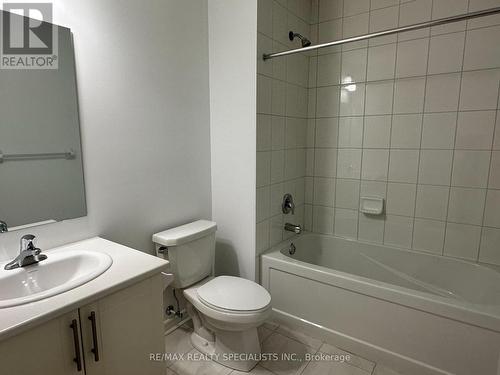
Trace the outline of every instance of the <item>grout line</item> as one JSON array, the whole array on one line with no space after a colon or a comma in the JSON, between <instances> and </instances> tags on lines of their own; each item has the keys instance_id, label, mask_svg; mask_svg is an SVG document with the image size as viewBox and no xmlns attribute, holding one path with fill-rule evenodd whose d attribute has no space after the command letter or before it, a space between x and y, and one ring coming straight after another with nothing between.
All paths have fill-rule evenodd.
<instances>
[{"instance_id":1,"label":"grout line","mask_svg":"<svg viewBox=\"0 0 500 375\"><path fill-rule=\"evenodd\" d=\"M422 152L421 147L418 152L419 153L417 165L416 186L414 205L413 220L412 229L411 248L415 250L415 225L417 220L416 216L417 206L417 199L418 189L420 177L420 168L422 157ZM424 94L423 101L422 110L425 114L425 108L427 100L427 87L429 76L428 74L429 70L431 50L431 42L432 38L431 33L429 33L427 49L426 77L424 84ZM421 129L420 140L420 147L422 144L423 131L424 123L424 115L422 115ZM434 9L434 0L432 0L431 5L431 20ZM442 254L444 247L444 237L441 249Z\"/></svg>"},{"instance_id":2,"label":"grout line","mask_svg":"<svg viewBox=\"0 0 500 375\"><path fill-rule=\"evenodd\" d=\"M462 63L460 76L459 83L459 93L457 109L455 130L454 137L454 147L452 150L450 179L448 199L446 211L446 221L445 226L443 247L442 251L442 255L445 256L446 244L446 238L448 233L449 213L452 193L453 181L453 177L455 153L457 141L458 127L460 115L460 107L462 99L462 89L465 59L468 32L466 30L464 38L463 47ZM470 0L467 0L467 10L471 9L470 8Z\"/></svg>"},{"instance_id":3,"label":"grout line","mask_svg":"<svg viewBox=\"0 0 500 375\"><path fill-rule=\"evenodd\" d=\"M367 89L368 85L364 83L364 95L363 110L362 129L361 148L360 173L359 178L358 201L358 205L356 209L357 217L356 224L357 222L356 235L355 239L359 239L360 229L360 210L359 208L361 203L362 189L363 163L363 159L365 151L364 149L365 127L366 120L365 116L366 112L367 96ZM369 54L370 48L369 43L366 43L366 56L365 77L366 81L368 79L369 59ZM368 24L368 30L370 30L371 22L371 18L369 13ZM344 51L343 45L341 50ZM370 1L370 9L371 7L371 0ZM384 226L385 228L385 221Z\"/></svg>"},{"instance_id":4,"label":"grout line","mask_svg":"<svg viewBox=\"0 0 500 375\"><path fill-rule=\"evenodd\" d=\"M500 129L497 129L496 125L498 121L499 117L498 115L499 111L500 95L500 80L499 80L497 96L497 110L495 116L495 122L491 145L490 158L489 168L487 181L486 186L486 192L484 200L482 222L478 247L476 262L479 262L482 242L485 225L485 221L487 208L487 200L490 182L492 172L493 168L493 151L495 138L496 134Z\"/></svg>"}]
</instances>

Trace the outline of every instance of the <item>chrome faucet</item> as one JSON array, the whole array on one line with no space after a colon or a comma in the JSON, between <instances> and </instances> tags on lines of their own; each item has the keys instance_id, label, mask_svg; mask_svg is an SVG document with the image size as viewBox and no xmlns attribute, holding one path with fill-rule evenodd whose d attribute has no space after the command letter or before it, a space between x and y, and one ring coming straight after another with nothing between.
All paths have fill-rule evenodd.
<instances>
[{"instance_id":1,"label":"chrome faucet","mask_svg":"<svg viewBox=\"0 0 500 375\"><path fill-rule=\"evenodd\" d=\"M20 244L20 254L12 261L5 265L4 270L11 270L22 267L37 263L46 259L47 259L47 255L41 254L41 249L35 247L34 243L36 236L29 234L21 237Z\"/></svg>"},{"instance_id":2,"label":"chrome faucet","mask_svg":"<svg viewBox=\"0 0 500 375\"><path fill-rule=\"evenodd\" d=\"M297 225L289 223L285 223L284 228L287 231L293 232L297 234L300 234L302 231L302 229L301 225Z\"/></svg>"},{"instance_id":3,"label":"chrome faucet","mask_svg":"<svg viewBox=\"0 0 500 375\"><path fill-rule=\"evenodd\" d=\"M290 212L293 216L294 214L295 206L292 195L289 193L288 193L284 195L282 203L282 212L285 214L289 214Z\"/></svg>"},{"instance_id":4,"label":"chrome faucet","mask_svg":"<svg viewBox=\"0 0 500 375\"><path fill-rule=\"evenodd\" d=\"M0 220L0 233L3 233L8 232L8 226L6 222Z\"/></svg>"}]
</instances>

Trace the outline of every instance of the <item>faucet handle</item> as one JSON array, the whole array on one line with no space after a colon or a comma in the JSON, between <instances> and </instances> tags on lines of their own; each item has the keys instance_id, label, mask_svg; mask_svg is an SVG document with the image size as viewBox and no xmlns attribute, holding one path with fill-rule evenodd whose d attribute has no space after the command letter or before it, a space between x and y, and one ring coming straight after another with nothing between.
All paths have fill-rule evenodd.
<instances>
[{"instance_id":1,"label":"faucet handle","mask_svg":"<svg viewBox=\"0 0 500 375\"><path fill-rule=\"evenodd\" d=\"M284 195L282 205L282 211L284 214L288 214L291 212L293 216L294 214L294 212L295 206L292 195L289 193L288 193Z\"/></svg>"},{"instance_id":2,"label":"faucet handle","mask_svg":"<svg viewBox=\"0 0 500 375\"><path fill-rule=\"evenodd\" d=\"M36 250L34 243L37 237L31 234L27 234L27 235L22 236L20 240L20 250L21 252L27 250Z\"/></svg>"}]
</instances>

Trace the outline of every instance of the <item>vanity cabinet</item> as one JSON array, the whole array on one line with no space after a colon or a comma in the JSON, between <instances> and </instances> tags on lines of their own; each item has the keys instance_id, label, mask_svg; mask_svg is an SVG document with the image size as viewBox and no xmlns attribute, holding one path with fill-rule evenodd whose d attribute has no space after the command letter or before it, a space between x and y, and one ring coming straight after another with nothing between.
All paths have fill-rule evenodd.
<instances>
[{"instance_id":1,"label":"vanity cabinet","mask_svg":"<svg viewBox=\"0 0 500 375\"><path fill-rule=\"evenodd\" d=\"M0 375L111 375L164 374L164 363L149 361L150 353L163 352L162 291L163 287L161 279L158 275L90 303L84 305L64 315L44 323L18 335L0 342Z\"/></svg>"}]
</instances>

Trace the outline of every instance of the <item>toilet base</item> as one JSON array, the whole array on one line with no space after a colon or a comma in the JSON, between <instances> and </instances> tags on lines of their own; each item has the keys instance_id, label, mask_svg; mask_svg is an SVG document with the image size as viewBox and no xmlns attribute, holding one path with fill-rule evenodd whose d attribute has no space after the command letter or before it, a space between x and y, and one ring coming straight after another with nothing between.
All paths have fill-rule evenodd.
<instances>
[{"instance_id":1,"label":"toilet base","mask_svg":"<svg viewBox=\"0 0 500 375\"><path fill-rule=\"evenodd\" d=\"M254 368L257 364L260 356L261 351L256 328L251 329L239 332L231 331L218 331L214 333L215 341L211 341L199 335L196 331L191 334L191 342L196 349L211 359L229 368L241 371L247 372Z\"/></svg>"}]
</instances>

